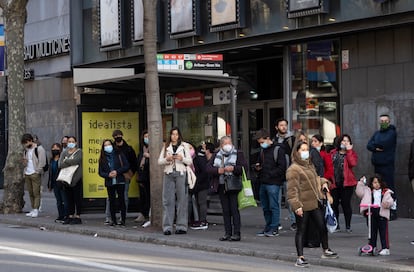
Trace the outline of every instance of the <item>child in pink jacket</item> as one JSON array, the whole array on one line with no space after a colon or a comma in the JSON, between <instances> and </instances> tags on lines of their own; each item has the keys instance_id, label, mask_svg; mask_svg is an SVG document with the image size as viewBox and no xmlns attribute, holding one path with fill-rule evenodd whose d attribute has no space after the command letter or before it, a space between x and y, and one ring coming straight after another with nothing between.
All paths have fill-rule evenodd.
<instances>
[{"instance_id":1,"label":"child in pink jacket","mask_svg":"<svg viewBox=\"0 0 414 272\"><path fill-rule=\"evenodd\" d=\"M391 195L393 192L387 188L385 182L383 182L380 175L376 174L367 181L369 182L365 182L365 177L362 177L358 182L356 189L356 194L361 200L361 204L375 204L379 206L378 208L371 208L371 237L369 243L373 248L376 248L378 231L379 232L382 249L378 254L383 256L390 255L389 247L388 226L388 222L390 215L390 208L393 204L394 201ZM360 213L366 215L368 207L360 207Z\"/></svg>"}]
</instances>

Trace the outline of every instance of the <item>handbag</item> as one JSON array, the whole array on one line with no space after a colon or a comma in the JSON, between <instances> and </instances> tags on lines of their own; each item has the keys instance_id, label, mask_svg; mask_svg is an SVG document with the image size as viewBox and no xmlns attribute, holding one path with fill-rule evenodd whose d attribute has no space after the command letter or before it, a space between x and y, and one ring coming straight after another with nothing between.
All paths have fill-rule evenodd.
<instances>
[{"instance_id":1,"label":"handbag","mask_svg":"<svg viewBox=\"0 0 414 272\"><path fill-rule=\"evenodd\" d=\"M236 192L240 192L242 189L242 180L241 176L233 175L226 175L224 176L224 180L225 192L227 193Z\"/></svg>"},{"instance_id":2,"label":"handbag","mask_svg":"<svg viewBox=\"0 0 414 272\"><path fill-rule=\"evenodd\" d=\"M330 232L328 233L334 233L336 229L338 224L337 220L330 203L327 201L325 213L325 218L327 230Z\"/></svg>"},{"instance_id":3,"label":"handbag","mask_svg":"<svg viewBox=\"0 0 414 272\"><path fill-rule=\"evenodd\" d=\"M134 174L131 169L128 169L128 171L123 173L124 178L128 181L130 181L134 175ZM120 162L122 168L123 166L123 164L122 160L121 155L119 155L119 158Z\"/></svg>"},{"instance_id":4,"label":"handbag","mask_svg":"<svg viewBox=\"0 0 414 272\"><path fill-rule=\"evenodd\" d=\"M252 188L251 180L247 179L247 176L244 167L242 169L242 190L239 192L238 197L238 206L239 210L249 207L257 207L257 204L255 199L254 196Z\"/></svg>"},{"instance_id":5,"label":"handbag","mask_svg":"<svg viewBox=\"0 0 414 272\"><path fill-rule=\"evenodd\" d=\"M187 177L187 181L189 188L189 189L193 189L195 187L196 181L196 176L191 167L187 166L186 167Z\"/></svg>"},{"instance_id":6,"label":"handbag","mask_svg":"<svg viewBox=\"0 0 414 272\"><path fill-rule=\"evenodd\" d=\"M66 184L71 185L74 173L75 173L79 166L80 165L72 165L61 169L58 176L56 180L59 181L66 183Z\"/></svg>"}]
</instances>

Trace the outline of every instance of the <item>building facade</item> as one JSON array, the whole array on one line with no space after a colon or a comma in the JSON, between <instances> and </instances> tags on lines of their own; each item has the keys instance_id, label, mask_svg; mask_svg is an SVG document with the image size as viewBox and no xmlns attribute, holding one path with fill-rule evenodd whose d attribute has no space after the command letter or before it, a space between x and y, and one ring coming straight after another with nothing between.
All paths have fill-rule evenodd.
<instances>
[{"instance_id":1,"label":"building facade","mask_svg":"<svg viewBox=\"0 0 414 272\"><path fill-rule=\"evenodd\" d=\"M357 176L372 174L370 155L366 148L367 141L378 127L378 115L388 113L398 130L398 140L396 168L396 189L399 201L398 211L401 216L413 217L414 201L407 174L408 147L414 135L413 93L414 37L414 2L390 0L340 1L316 0L303 1L285 0L276 1L260 0L177 0L173 1L158 1L158 48L160 65L170 65L185 54L221 55L223 75L194 71L190 73L174 75L160 73L160 87L164 132L174 125L179 126L186 140L196 145L204 141L216 142L222 135L235 134L237 146L244 151L252 164L259 149L253 138L254 132L263 126L274 131L274 121L282 116L288 118L292 130L305 130L309 135L320 134L324 136L327 144L332 144L334 137L342 133L350 134L359 157L359 163L355 170ZM136 126L139 132L146 126L143 51L143 16L141 0L110 1L98 0L70 1L71 51L72 66L81 74L74 78L77 101L77 127L84 127L85 119L79 117L84 112L137 112ZM232 87L237 91L237 98L232 105ZM237 80L236 85L226 78L226 74ZM182 69L178 66L170 69Z\"/></svg>"}]
</instances>

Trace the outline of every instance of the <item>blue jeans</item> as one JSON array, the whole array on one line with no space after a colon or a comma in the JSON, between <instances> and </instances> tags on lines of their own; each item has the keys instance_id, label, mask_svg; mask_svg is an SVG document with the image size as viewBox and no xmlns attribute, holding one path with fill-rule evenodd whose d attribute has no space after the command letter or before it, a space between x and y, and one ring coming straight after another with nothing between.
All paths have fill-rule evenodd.
<instances>
[{"instance_id":1,"label":"blue jeans","mask_svg":"<svg viewBox=\"0 0 414 272\"><path fill-rule=\"evenodd\" d=\"M274 231L278 229L280 218L279 197L279 193L281 186L277 185L261 184L259 192L260 196L261 204L263 211L265 221L266 225L265 230L268 231Z\"/></svg>"}]
</instances>

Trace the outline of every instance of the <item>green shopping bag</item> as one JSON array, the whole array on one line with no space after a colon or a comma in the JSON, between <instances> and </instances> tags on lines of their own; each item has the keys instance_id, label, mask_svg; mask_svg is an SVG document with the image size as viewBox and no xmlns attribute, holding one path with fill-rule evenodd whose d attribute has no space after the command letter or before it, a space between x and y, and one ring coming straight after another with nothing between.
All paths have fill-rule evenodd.
<instances>
[{"instance_id":1,"label":"green shopping bag","mask_svg":"<svg viewBox=\"0 0 414 272\"><path fill-rule=\"evenodd\" d=\"M255 199L254 196L252 188L251 180L247 179L246 173L244 168L243 166L242 173L242 184L243 188L242 189L238 194L238 204L239 210L243 209L247 207L257 207L257 204Z\"/></svg>"}]
</instances>

